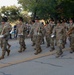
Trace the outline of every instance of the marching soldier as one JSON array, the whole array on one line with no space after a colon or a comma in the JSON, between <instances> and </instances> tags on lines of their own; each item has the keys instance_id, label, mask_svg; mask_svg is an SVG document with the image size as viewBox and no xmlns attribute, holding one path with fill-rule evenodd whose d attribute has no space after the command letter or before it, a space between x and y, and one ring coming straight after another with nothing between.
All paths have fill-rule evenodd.
<instances>
[{"instance_id":1,"label":"marching soldier","mask_svg":"<svg viewBox=\"0 0 74 75\"><path fill-rule=\"evenodd\" d=\"M0 57L0 61L2 58L3 60L6 52L7 52L7 56L9 56L10 52L9 48L11 47L9 47L10 45L8 42L8 38L10 34L11 28L10 24L8 22L8 18L7 17L3 17L2 20L2 21L4 24L3 28L1 32L1 34L3 37L1 39L1 44L2 52L2 56ZM7 47L8 44L8 49Z\"/></svg>"},{"instance_id":2,"label":"marching soldier","mask_svg":"<svg viewBox=\"0 0 74 75\"><path fill-rule=\"evenodd\" d=\"M11 32L12 28L10 24L8 22L9 26L9 32ZM7 42L8 49L10 49L11 45L8 43L8 39ZM1 28L2 30L5 24L5 22L2 22L2 26ZM1 32L0 31L0 33L1 33ZM1 41L2 41L2 40L1 39Z\"/></svg>"},{"instance_id":3,"label":"marching soldier","mask_svg":"<svg viewBox=\"0 0 74 75\"><path fill-rule=\"evenodd\" d=\"M53 29L53 33L51 34L54 34L56 37L56 41L58 49L57 50L57 56L55 57L59 57L63 54L62 50L63 46L63 41L64 29L62 25L61 27L60 21L58 21L57 26Z\"/></svg>"},{"instance_id":4,"label":"marching soldier","mask_svg":"<svg viewBox=\"0 0 74 75\"><path fill-rule=\"evenodd\" d=\"M71 18L69 21L68 30L70 30L73 26L73 20ZM71 46L71 36L69 34L69 38L70 44Z\"/></svg>"},{"instance_id":5,"label":"marching soldier","mask_svg":"<svg viewBox=\"0 0 74 75\"><path fill-rule=\"evenodd\" d=\"M45 43L44 39L45 33L44 23L42 23L44 22L40 23L41 34L42 34L41 44L44 44Z\"/></svg>"},{"instance_id":6,"label":"marching soldier","mask_svg":"<svg viewBox=\"0 0 74 75\"><path fill-rule=\"evenodd\" d=\"M49 24L50 28L50 46L51 50L49 51L53 51L55 49L54 44L54 38L51 37L53 30L55 26L54 20L50 20Z\"/></svg>"},{"instance_id":7,"label":"marching soldier","mask_svg":"<svg viewBox=\"0 0 74 75\"><path fill-rule=\"evenodd\" d=\"M36 21L32 20L32 23L30 32L28 36L31 36L31 41L33 42L32 46L35 46L35 42L33 38L34 32L35 22Z\"/></svg>"},{"instance_id":8,"label":"marching soldier","mask_svg":"<svg viewBox=\"0 0 74 75\"><path fill-rule=\"evenodd\" d=\"M40 47L42 38L42 32L40 23L37 17L35 20L35 23L34 34L35 46L36 52L34 54L36 55L42 52L41 45Z\"/></svg>"},{"instance_id":9,"label":"marching soldier","mask_svg":"<svg viewBox=\"0 0 74 75\"><path fill-rule=\"evenodd\" d=\"M64 30L63 41L63 48L65 48L65 46L67 38L66 34L67 32L67 27L64 20L62 20L62 22L61 26L63 26Z\"/></svg>"},{"instance_id":10,"label":"marching soldier","mask_svg":"<svg viewBox=\"0 0 74 75\"><path fill-rule=\"evenodd\" d=\"M24 51L25 51L26 48L25 39L26 27L23 23L23 18L21 17L19 17L19 24L17 26L17 31L19 38L20 50L18 52L20 53Z\"/></svg>"},{"instance_id":11,"label":"marching soldier","mask_svg":"<svg viewBox=\"0 0 74 75\"><path fill-rule=\"evenodd\" d=\"M47 21L45 28L45 35L47 44L47 48L50 47L50 36L51 38L50 30L50 26L48 22Z\"/></svg>"},{"instance_id":12,"label":"marching soldier","mask_svg":"<svg viewBox=\"0 0 74 75\"><path fill-rule=\"evenodd\" d=\"M71 47L70 53L73 53L74 51L74 27L73 20L70 20L70 25L72 25L68 31L67 35L70 37L70 49Z\"/></svg>"}]
</instances>

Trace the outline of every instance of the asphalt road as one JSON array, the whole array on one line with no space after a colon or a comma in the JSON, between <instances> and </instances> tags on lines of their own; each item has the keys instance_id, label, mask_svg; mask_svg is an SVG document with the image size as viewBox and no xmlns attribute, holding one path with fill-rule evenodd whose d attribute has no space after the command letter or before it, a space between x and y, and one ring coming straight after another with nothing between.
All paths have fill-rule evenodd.
<instances>
[{"instance_id":1,"label":"asphalt road","mask_svg":"<svg viewBox=\"0 0 74 75\"><path fill-rule=\"evenodd\" d=\"M68 48L69 50L69 41L67 41L66 49L63 54L63 57L57 58L55 58L56 54L54 54L56 50L52 53L49 52L50 48L46 48L46 43L43 45L41 45L42 49L43 50L41 54L37 55L34 55L35 50L33 49L35 48L30 45L32 44L30 40L31 39L26 39L26 44L27 48L25 52L21 53L18 53L19 47L18 40L11 40L8 42L12 45L11 48L11 53L9 57L5 56L5 59L1 60L0 61L0 75L74 75L74 53L72 54L70 54ZM0 56L1 54L1 48L0 50ZM57 50L57 47L56 48Z\"/></svg>"}]
</instances>

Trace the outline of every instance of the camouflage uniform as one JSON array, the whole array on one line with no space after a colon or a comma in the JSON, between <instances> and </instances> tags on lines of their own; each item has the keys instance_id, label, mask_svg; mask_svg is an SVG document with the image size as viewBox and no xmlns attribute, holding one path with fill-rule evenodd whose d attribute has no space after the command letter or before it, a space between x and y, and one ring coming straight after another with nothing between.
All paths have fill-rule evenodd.
<instances>
[{"instance_id":1,"label":"camouflage uniform","mask_svg":"<svg viewBox=\"0 0 74 75\"><path fill-rule=\"evenodd\" d=\"M50 45L50 36L51 38L50 29L50 25L48 23L45 27L45 34L47 45L48 48Z\"/></svg>"},{"instance_id":2,"label":"camouflage uniform","mask_svg":"<svg viewBox=\"0 0 74 75\"><path fill-rule=\"evenodd\" d=\"M31 26L31 29L29 34L31 37L31 41L33 42L32 46L36 45L35 44L35 42L33 38L34 30L35 23L34 22Z\"/></svg>"},{"instance_id":3,"label":"camouflage uniform","mask_svg":"<svg viewBox=\"0 0 74 75\"><path fill-rule=\"evenodd\" d=\"M66 34L67 32L67 27L65 23L62 23L61 26L62 26L64 30L63 39L63 48L65 48L65 46L67 38Z\"/></svg>"},{"instance_id":4,"label":"camouflage uniform","mask_svg":"<svg viewBox=\"0 0 74 75\"><path fill-rule=\"evenodd\" d=\"M44 24L42 23L40 23L40 28L42 36L41 43L42 44L44 44L44 39L45 33Z\"/></svg>"},{"instance_id":5,"label":"camouflage uniform","mask_svg":"<svg viewBox=\"0 0 74 75\"><path fill-rule=\"evenodd\" d=\"M70 46L71 48L70 53L73 53L74 51L74 23L72 27L73 29L70 35Z\"/></svg>"},{"instance_id":6,"label":"camouflage uniform","mask_svg":"<svg viewBox=\"0 0 74 75\"><path fill-rule=\"evenodd\" d=\"M53 23L49 23L50 27L50 46L51 50L49 51L53 51L55 49L54 44L54 38L51 37L53 30L55 26L55 23L51 22Z\"/></svg>"},{"instance_id":7,"label":"camouflage uniform","mask_svg":"<svg viewBox=\"0 0 74 75\"><path fill-rule=\"evenodd\" d=\"M25 39L26 27L23 23L19 24L17 26L17 31L19 38L20 50L17 52L20 52L25 51L26 47L25 43Z\"/></svg>"},{"instance_id":8,"label":"camouflage uniform","mask_svg":"<svg viewBox=\"0 0 74 75\"><path fill-rule=\"evenodd\" d=\"M7 42L8 50L9 50L11 46L8 42L8 39ZM12 27L9 23L9 32L11 32L12 28ZM10 38L10 35L9 36Z\"/></svg>"},{"instance_id":9,"label":"camouflage uniform","mask_svg":"<svg viewBox=\"0 0 74 75\"><path fill-rule=\"evenodd\" d=\"M1 43L2 53L2 57L1 55L0 59L3 59L5 55L6 51L8 54L7 55L9 56L10 51L7 47L8 43L8 38L10 34L10 28L11 30L10 26L11 27L9 23L7 22L5 22L5 23L2 30L1 35L5 36L2 38L1 39Z\"/></svg>"},{"instance_id":10,"label":"camouflage uniform","mask_svg":"<svg viewBox=\"0 0 74 75\"><path fill-rule=\"evenodd\" d=\"M57 57L59 57L63 52L62 53L63 43L63 39L64 31L63 26L59 25L58 25L54 28L53 33L54 35L55 33L57 46L58 47L57 52Z\"/></svg>"},{"instance_id":11,"label":"camouflage uniform","mask_svg":"<svg viewBox=\"0 0 74 75\"><path fill-rule=\"evenodd\" d=\"M68 25L68 30L72 28L73 27L73 23ZM71 36L69 36L70 45L71 47Z\"/></svg>"},{"instance_id":12,"label":"camouflage uniform","mask_svg":"<svg viewBox=\"0 0 74 75\"><path fill-rule=\"evenodd\" d=\"M36 50L35 55L41 52L42 50L40 45L41 45L42 34L40 26L40 23L38 21L37 23L35 23L34 29L34 33L33 37L35 38L33 38L35 42L35 46Z\"/></svg>"}]
</instances>

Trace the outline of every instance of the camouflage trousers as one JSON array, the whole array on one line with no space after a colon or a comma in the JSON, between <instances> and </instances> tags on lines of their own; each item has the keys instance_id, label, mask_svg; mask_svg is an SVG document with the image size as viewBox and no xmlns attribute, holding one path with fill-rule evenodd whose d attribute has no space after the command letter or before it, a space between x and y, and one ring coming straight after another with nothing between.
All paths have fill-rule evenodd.
<instances>
[{"instance_id":1,"label":"camouflage trousers","mask_svg":"<svg viewBox=\"0 0 74 75\"><path fill-rule=\"evenodd\" d=\"M35 35L34 38L36 51L37 52L41 50L41 45L40 47L41 43L41 39L43 39L41 37L43 36Z\"/></svg>"},{"instance_id":2,"label":"camouflage trousers","mask_svg":"<svg viewBox=\"0 0 74 75\"><path fill-rule=\"evenodd\" d=\"M50 41L50 46L51 50L52 50L56 49L54 47L54 38L51 38Z\"/></svg>"},{"instance_id":3,"label":"camouflage trousers","mask_svg":"<svg viewBox=\"0 0 74 75\"><path fill-rule=\"evenodd\" d=\"M68 37L70 44L70 48L71 46L71 36Z\"/></svg>"},{"instance_id":4,"label":"camouflage trousers","mask_svg":"<svg viewBox=\"0 0 74 75\"><path fill-rule=\"evenodd\" d=\"M42 34L41 44L44 44L45 43L44 38L44 34Z\"/></svg>"},{"instance_id":5,"label":"camouflage trousers","mask_svg":"<svg viewBox=\"0 0 74 75\"><path fill-rule=\"evenodd\" d=\"M33 44L35 44L34 37L35 36L31 35L31 40Z\"/></svg>"},{"instance_id":6,"label":"camouflage trousers","mask_svg":"<svg viewBox=\"0 0 74 75\"><path fill-rule=\"evenodd\" d=\"M47 35L45 36L46 38L47 46L50 46L51 35Z\"/></svg>"},{"instance_id":7,"label":"camouflage trousers","mask_svg":"<svg viewBox=\"0 0 74 75\"><path fill-rule=\"evenodd\" d=\"M20 37L19 35L19 40L20 48L21 52L23 49L26 49L25 38L22 34Z\"/></svg>"},{"instance_id":8,"label":"camouflage trousers","mask_svg":"<svg viewBox=\"0 0 74 75\"><path fill-rule=\"evenodd\" d=\"M33 41L33 35L31 35L31 41Z\"/></svg>"},{"instance_id":9,"label":"camouflage trousers","mask_svg":"<svg viewBox=\"0 0 74 75\"><path fill-rule=\"evenodd\" d=\"M71 50L73 50L74 52L74 37L71 37L71 44L70 42L71 46L70 44Z\"/></svg>"},{"instance_id":10,"label":"camouflage trousers","mask_svg":"<svg viewBox=\"0 0 74 75\"><path fill-rule=\"evenodd\" d=\"M2 56L5 56L6 51L8 51L7 46L8 42L7 39L3 38L1 40L1 44L2 52Z\"/></svg>"},{"instance_id":11,"label":"camouflage trousers","mask_svg":"<svg viewBox=\"0 0 74 75\"><path fill-rule=\"evenodd\" d=\"M57 42L57 55L61 55L63 52L62 53L63 45L63 40L61 39L56 40Z\"/></svg>"}]
</instances>

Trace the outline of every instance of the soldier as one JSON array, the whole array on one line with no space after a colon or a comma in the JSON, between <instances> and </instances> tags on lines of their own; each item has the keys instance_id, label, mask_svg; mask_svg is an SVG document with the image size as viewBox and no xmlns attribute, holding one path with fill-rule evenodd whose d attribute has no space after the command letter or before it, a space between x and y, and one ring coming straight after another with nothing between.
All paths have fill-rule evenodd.
<instances>
[{"instance_id":1,"label":"soldier","mask_svg":"<svg viewBox=\"0 0 74 75\"><path fill-rule=\"evenodd\" d=\"M64 20L62 20L62 22L61 26L63 26L63 27L65 31L64 30L63 41L63 48L65 48L65 46L67 38L66 34L67 32L67 26Z\"/></svg>"},{"instance_id":2,"label":"soldier","mask_svg":"<svg viewBox=\"0 0 74 75\"><path fill-rule=\"evenodd\" d=\"M42 23L44 22L40 23L41 32L42 36L41 43L42 44L46 43L44 41L45 32L44 23Z\"/></svg>"},{"instance_id":3,"label":"soldier","mask_svg":"<svg viewBox=\"0 0 74 75\"><path fill-rule=\"evenodd\" d=\"M9 28L9 32L11 32L12 28L10 24L8 22ZM8 42L8 39L7 42L8 50L9 50L11 46ZM2 30L5 24L5 22L2 22L2 28L1 26ZM1 39L1 41L2 41L2 40Z\"/></svg>"},{"instance_id":4,"label":"soldier","mask_svg":"<svg viewBox=\"0 0 74 75\"><path fill-rule=\"evenodd\" d=\"M47 48L50 47L50 36L51 38L50 30L50 26L48 22L47 21L45 28L45 35L47 44Z\"/></svg>"},{"instance_id":5,"label":"soldier","mask_svg":"<svg viewBox=\"0 0 74 75\"><path fill-rule=\"evenodd\" d=\"M62 50L63 46L63 38L64 30L63 26L61 26L60 20L59 22L58 20L57 25L53 30L53 34L56 36L56 41L58 49L57 50L57 56L55 57L59 57L63 54Z\"/></svg>"},{"instance_id":6,"label":"soldier","mask_svg":"<svg viewBox=\"0 0 74 75\"><path fill-rule=\"evenodd\" d=\"M35 46L36 52L34 54L36 55L42 52L41 45L40 47L41 43L42 35L41 27L38 17L37 19L36 17L35 22L34 34Z\"/></svg>"},{"instance_id":7,"label":"soldier","mask_svg":"<svg viewBox=\"0 0 74 75\"><path fill-rule=\"evenodd\" d=\"M73 20L71 20L69 21L71 26L68 32L68 34L70 38L70 46L71 48L70 53L73 53L74 51L74 27Z\"/></svg>"},{"instance_id":8,"label":"soldier","mask_svg":"<svg viewBox=\"0 0 74 75\"><path fill-rule=\"evenodd\" d=\"M18 52L20 53L24 51L25 51L26 47L25 42L25 36L26 30L27 30L25 25L23 23L23 18L21 17L19 17L19 24L17 26L17 31L19 38L20 50Z\"/></svg>"},{"instance_id":9,"label":"soldier","mask_svg":"<svg viewBox=\"0 0 74 75\"><path fill-rule=\"evenodd\" d=\"M7 56L9 56L10 52L10 51L7 47L8 44L9 46L8 41L8 36L9 38L11 28L9 27L11 27L9 23L8 22L7 23L8 19L7 17L3 17L2 20L3 23L4 21L4 25L3 28L1 32L1 34L3 37L1 39L1 44L2 52L2 56L0 57L0 61L2 58L3 60L6 52L7 52Z\"/></svg>"},{"instance_id":10,"label":"soldier","mask_svg":"<svg viewBox=\"0 0 74 75\"><path fill-rule=\"evenodd\" d=\"M50 46L51 50L49 51L53 51L55 49L54 44L54 38L51 37L51 35L55 26L54 20L52 18L49 23L50 29Z\"/></svg>"},{"instance_id":11,"label":"soldier","mask_svg":"<svg viewBox=\"0 0 74 75\"><path fill-rule=\"evenodd\" d=\"M68 30L72 28L73 26L73 20L71 18L69 21ZM71 36L69 34L69 38L70 44L71 46Z\"/></svg>"},{"instance_id":12,"label":"soldier","mask_svg":"<svg viewBox=\"0 0 74 75\"><path fill-rule=\"evenodd\" d=\"M31 41L33 42L32 46L35 46L35 42L33 38L34 30L35 25L35 21L33 20L32 19L32 23L30 32L28 36L31 36Z\"/></svg>"}]
</instances>

